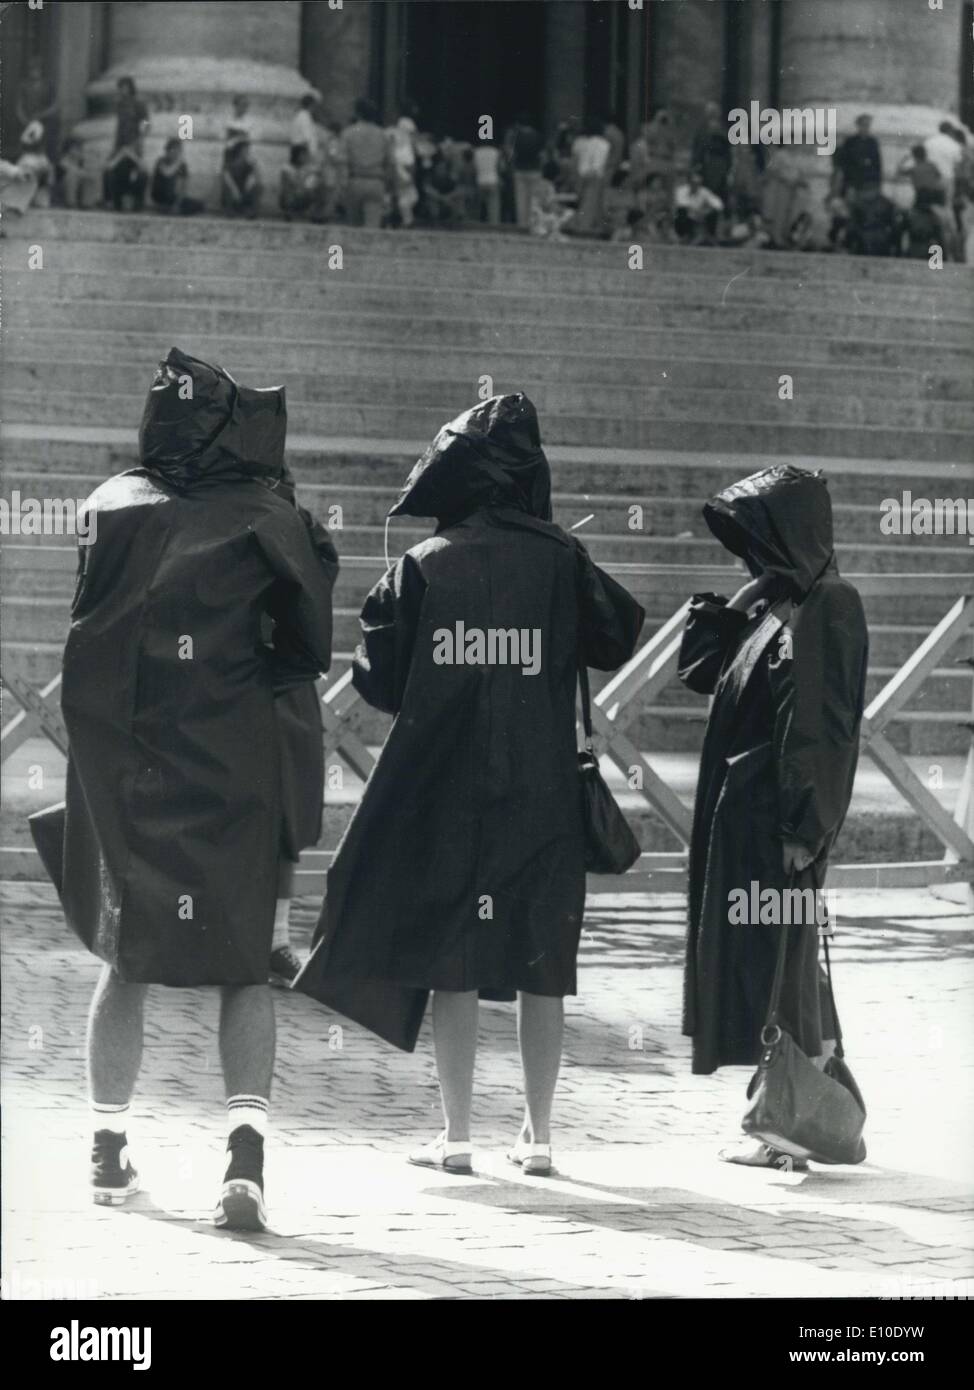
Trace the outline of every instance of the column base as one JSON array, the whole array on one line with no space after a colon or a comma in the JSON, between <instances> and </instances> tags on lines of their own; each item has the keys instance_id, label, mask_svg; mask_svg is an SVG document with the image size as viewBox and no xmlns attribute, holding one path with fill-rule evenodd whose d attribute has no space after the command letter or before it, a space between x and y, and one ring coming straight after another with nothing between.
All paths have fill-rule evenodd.
<instances>
[{"instance_id":1,"label":"column base","mask_svg":"<svg viewBox=\"0 0 974 1390\"><path fill-rule=\"evenodd\" d=\"M145 155L150 167L160 155L167 139L179 135L179 117L192 116L193 138L185 141L185 156L189 171L189 194L213 207L219 204L219 179L226 128L231 120L231 104L234 94L246 95L251 103L247 118L253 134L253 152L264 182L266 207L274 207L281 168L288 160L290 122L310 84L293 68L246 59L165 56L112 67L86 88L90 114L74 128L74 133L83 140L87 157L94 162L107 160L114 142L116 85L120 76L131 76L150 111L150 129L145 142Z\"/></svg>"}]
</instances>

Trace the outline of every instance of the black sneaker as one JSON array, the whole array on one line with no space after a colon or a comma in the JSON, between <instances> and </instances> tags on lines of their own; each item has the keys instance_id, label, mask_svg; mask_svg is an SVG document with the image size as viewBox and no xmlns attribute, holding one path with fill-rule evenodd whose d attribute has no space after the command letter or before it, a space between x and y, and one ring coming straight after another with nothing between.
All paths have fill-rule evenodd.
<instances>
[{"instance_id":1,"label":"black sneaker","mask_svg":"<svg viewBox=\"0 0 974 1390\"><path fill-rule=\"evenodd\" d=\"M129 1159L126 1135L109 1130L95 1131L91 1157L90 1179L94 1203L102 1205L121 1205L131 1195L139 1190L139 1176Z\"/></svg>"},{"instance_id":2,"label":"black sneaker","mask_svg":"<svg viewBox=\"0 0 974 1390\"><path fill-rule=\"evenodd\" d=\"M243 1124L234 1129L229 1137L227 1150L231 1157L213 1219L216 1226L232 1230L262 1231L267 1227L263 1193L263 1137L249 1125Z\"/></svg>"},{"instance_id":3,"label":"black sneaker","mask_svg":"<svg viewBox=\"0 0 974 1390\"><path fill-rule=\"evenodd\" d=\"M269 983L279 987L289 987L301 968L301 963L289 945L272 950L269 961Z\"/></svg>"}]
</instances>

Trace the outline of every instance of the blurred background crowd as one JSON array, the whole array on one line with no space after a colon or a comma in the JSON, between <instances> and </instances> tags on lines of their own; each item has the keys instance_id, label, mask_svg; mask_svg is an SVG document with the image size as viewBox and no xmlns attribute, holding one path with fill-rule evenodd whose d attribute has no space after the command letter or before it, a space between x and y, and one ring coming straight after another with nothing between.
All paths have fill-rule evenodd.
<instances>
[{"instance_id":1,"label":"blurred background crowd","mask_svg":"<svg viewBox=\"0 0 974 1390\"><path fill-rule=\"evenodd\" d=\"M823 208L819 184L812 190L790 145L731 144L726 119L716 102L708 103L688 145L678 138L669 111L660 109L630 137L616 118L564 121L545 133L526 112L499 133L484 128L471 140L419 128L415 109L384 126L372 102L360 99L348 124L325 119L317 93L303 95L291 119L289 157L279 176L269 183L254 152L249 98L242 93L231 100L217 185L194 174L192 140L172 137L152 162L144 154L151 116L131 77L117 81L114 145L107 160L95 162L76 137L51 148L57 102L38 68L22 83L18 99L19 153L0 168L0 193L6 210L22 211L31 205L154 211L169 216L219 209L228 217L302 219L379 227L512 228L554 240L577 237L702 245L753 245L770 249L842 251L865 255L926 257L935 242L948 260L974 260L974 150L963 127L948 120L889 169L867 113L836 147ZM889 197L888 184L912 187L909 199Z\"/></svg>"}]
</instances>

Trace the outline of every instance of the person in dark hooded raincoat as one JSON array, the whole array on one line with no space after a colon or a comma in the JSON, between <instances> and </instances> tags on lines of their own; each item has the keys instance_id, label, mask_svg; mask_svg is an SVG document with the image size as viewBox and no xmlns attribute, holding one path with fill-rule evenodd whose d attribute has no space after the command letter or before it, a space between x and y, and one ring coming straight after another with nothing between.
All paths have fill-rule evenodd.
<instances>
[{"instance_id":1,"label":"person in dark hooded raincoat","mask_svg":"<svg viewBox=\"0 0 974 1390\"><path fill-rule=\"evenodd\" d=\"M63 667L62 706L69 742L61 896L67 920L88 948L106 962L91 1009L89 1062L96 1130L92 1175L95 1201L120 1203L138 1183L125 1149L124 1116L139 1071L145 985L221 986L221 1048L230 1117L230 1166L216 1217L219 1224L253 1227L263 1224L262 1133L273 1062L274 1023L267 982L284 815L275 691L311 681L330 665L332 588L338 564L333 550L280 490L287 418L283 390L238 387L229 374L174 349L159 366L139 429L141 466L102 483L85 504L94 542L82 548ZM274 629L270 647L261 630L269 618Z\"/></svg>"},{"instance_id":2,"label":"person in dark hooded raincoat","mask_svg":"<svg viewBox=\"0 0 974 1390\"><path fill-rule=\"evenodd\" d=\"M692 1040L692 1070L705 1075L722 1066L757 1064L781 930L790 932L780 1016L783 1024L806 1054L824 1064L834 1045L831 1005L818 963L818 912L809 910L798 924L776 926L753 911L764 890L800 889L807 907L824 885L831 849L848 810L857 762L868 656L866 623L859 594L836 570L830 497L822 476L790 465L776 465L727 488L704 506L704 517L719 542L746 563L753 579L731 599L700 593L692 599L679 659L679 676L693 690L713 696L701 759L691 840L683 1030ZM723 1153L729 1161L781 1167L787 1158L761 1144Z\"/></svg>"},{"instance_id":3,"label":"person in dark hooded raincoat","mask_svg":"<svg viewBox=\"0 0 974 1390\"><path fill-rule=\"evenodd\" d=\"M576 991L576 957L585 897L583 836L576 754L575 696L578 660L607 671L632 655L645 614L636 600L592 563L581 544L551 521L551 482L534 407L523 394L485 400L443 427L411 473L391 514L437 518L436 535L409 550L374 587L362 609L363 642L352 668L355 687L370 704L395 714L395 721L328 874L327 892L309 960L294 986L360 1022L401 1048L413 1050L430 990L446 1131L413 1160L464 1172L470 1164L469 1124L479 996L518 999L528 1113L514 1156L534 1169L550 1165L548 1122L560 1057L563 996Z\"/></svg>"}]
</instances>

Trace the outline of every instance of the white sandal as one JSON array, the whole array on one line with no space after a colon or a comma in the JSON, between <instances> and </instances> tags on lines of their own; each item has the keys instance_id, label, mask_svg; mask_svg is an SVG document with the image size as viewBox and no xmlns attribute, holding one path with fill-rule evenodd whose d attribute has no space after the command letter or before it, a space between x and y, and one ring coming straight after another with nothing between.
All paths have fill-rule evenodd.
<instances>
[{"instance_id":1,"label":"white sandal","mask_svg":"<svg viewBox=\"0 0 974 1390\"><path fill-rule=\"evenodd\" d=\"M551 1144L528 1143L519 1136L511 1150L507 1154L508 1161L517 1166L527 1175L546 1176L552 1172Z\"/></svg>"},{"instance_id":2,"label":"white sandal","mask_svg":"<svg viewBox=\"0 0 974 1390\"><path fill-rule=\"evenodd\" d=\"M408 1162L416 1166L439 1169L450 1173L468 1175L472 1173L472 1149L469 1141L448 1142L444 1131L432 1141L408 1155Z\"/></svg>"}]
</instances>

